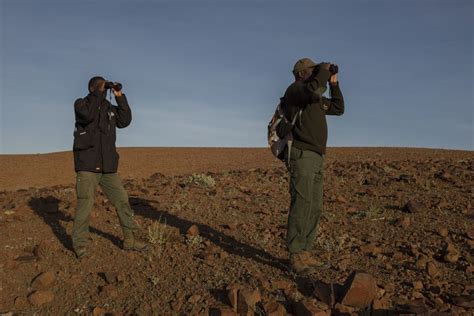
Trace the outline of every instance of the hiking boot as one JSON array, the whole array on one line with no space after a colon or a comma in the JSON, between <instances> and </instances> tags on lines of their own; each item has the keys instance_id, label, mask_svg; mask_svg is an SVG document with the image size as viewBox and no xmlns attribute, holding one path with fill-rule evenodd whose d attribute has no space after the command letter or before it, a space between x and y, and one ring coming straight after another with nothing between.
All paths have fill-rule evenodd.
<instances>
[{"instance_id":1,"label":"hiking boot","mask_svg":"<svg viewBox=\"0 0 474 316\"><path fill-rule=\"evenodd\" d=\"M76 255L77 259L81 259L85 257L87 254L87 252L86 247L78 247L78 248L74 250Z\"/></svg>"},{"instance_id":2,"label":"hiking boot","mask_svg":"<svg viewBox=\"0 0 474 316\"><path fill-rule=\"evenodd\" d=\"M291 254L290 258L290 262L292 270L298 274L304 274L312 271L311 270L324 268L326 265L325 263L317 259L312 257L308 251L304 251L299 253Z\"/></svg>"},{"instance_id":3,"label":"hiking boot","mask_svg":"<svg viewBox=\"0 0 474 316\"><path fill-rule=\"evenodd\" d=\"M319 269L329 266L324 262L323 261L316 259L318 258L313 257L309 251L304 251L299 254L303 257L304 257L304 260L307 265L314 269Z\"/></svg>"},{"instance_id":4,"label":"hiking boot","mask_svg":"<svg viewBox=\"0 0 474 316\"><path fill-rule=\"evenodd\" d=\"M302 274L308 272L312 268L306 263L305 256L301 254L303 253L295 253L290 255L290 264L291 268L294 272L298 274Z\"/></svg>"},{"instance_id":5,"label":"hiking boot","mask_svg":"<svg viewBox=\"0 0 474 316\"><path fill-rule=\"evenodd\" d=\"M135 237L132 231L124 231L124 235L123 248L124 250L135 251L145 251L148 249L148 245L146 243L138 241Z\"/></svg>"}]
</instances>

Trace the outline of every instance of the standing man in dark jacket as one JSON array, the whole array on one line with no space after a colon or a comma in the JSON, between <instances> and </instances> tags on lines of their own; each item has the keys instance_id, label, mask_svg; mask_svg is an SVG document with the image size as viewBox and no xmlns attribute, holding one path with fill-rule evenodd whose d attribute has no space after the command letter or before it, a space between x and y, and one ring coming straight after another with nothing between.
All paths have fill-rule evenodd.
<instances>
[{"instance_id":1,"label":"standing man in dark jacket","mask_svg":"<svg viewBox=\"0 0 474 316\"><path fill-rule=\"evenodd\" d=\"M288 120L292 120L295 115L299 116L293 129L293 145L289 159L291 205L289 213L287 239L291 265L295 272L302 273L312 268L324 266L322 262L310 255L315 240L317 228L323 205L323 162L326 151L327 135L326 115L342 115L344 111L344 100L338 82L335 68L327 63L315 64L310 58L303 58L296 63L293 70L295 82L288 87L283 98L283 109ZM329 81L331 99L322 96ZM284 136L288 131L277 130L280 137Z\"/></svg>"},{"instance_id":2,"label":"standing man in dark jacket","mask_svg":"<svg viewBox=\"0 0 474 316\"><path fill-rule=\"evenodd\" d=\"M124 250L146 250L146 244L137 241L134 236L137 226L133 219L133 215L126 192L117 173L119 157L115 147L116 135L116 127L125 128L130 124L132 117L130 108L125 95L121 90L121 85L115 85L100 77L92 77L88 83L89 94L84 98L77 99L74 105L75 119L74 143L73 147L76 178L77 206L72 235L73 247L76 255L80 258L86 255L86 247L89 230L89 215L94 205L96 188L99 185L107 197L115 206L123 233L124 239L123 246ZM118 106L113 106L106 98L107 91L106 87L111 88Z\"/></svg>"}]
</instances>

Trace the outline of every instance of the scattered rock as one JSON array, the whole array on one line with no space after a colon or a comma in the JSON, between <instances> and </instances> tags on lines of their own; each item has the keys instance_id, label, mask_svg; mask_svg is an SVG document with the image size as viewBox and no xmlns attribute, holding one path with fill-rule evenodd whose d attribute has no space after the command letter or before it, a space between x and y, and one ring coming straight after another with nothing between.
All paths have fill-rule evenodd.
<instances>
[{"instance_id":1,"label":"scattered rock","mask_svg":"<svg viewBox=\"0 0 474 316\"><path fill-rule=\"evenodd\" d=\"M54 284L56 277L54 273L50 271L39 274L32 282L32 287L36 289L46 289L50 287Z\"/></svg>"},{"instance_id":2,"label":"scattered rock","mask_svg":"<svg viewBox=\"0 0 474 316\"><path fill-rule=\"evenodd\" d=\"M238 291L238 298L237 311L239 315L254 315L255 310L256 308L256 304L261 301L261 297L259 291L257 290L243 289Z\"/></svg>"},{"instance_id":3,"label":"scattered rock","mask_svg":"<svg viewBox=\"0 0 474 316\"><path fill-rule=\"evenodd\" d=\"M435 278L439 273L438 269L434 263L432 262L428 262L426 266L426 270L428 274L431 278Z\"/></svg>"},{"instance_id":4,"label":"scattered rock","mask_svg":"<svg viewBox=\"0 0 474 316\"><path fill-rule=\"evenodd\" d=\"M452 298L452 301L454 305L465 308L474 308L474 295L462 295L464 296L460 296Z\"/></svg>"},{"instance_id":5,"label":"scattered rock","mask_svg":"<svg viewBox=\"0 0 474 316\"><path fill-rule=\"evenodd\" d=\"M198 303L201 299L202 298L201 295L196 294L191 296L188 299L188 303L193 304L194 304Z\"/></svg>"},{"instance_id":6,"label":"scattered rock","mask_svg":"<svg viewBox=\"0 0 474 316\"><path fill-rule=\"evenodd\" d=\"M25 308L29 307L28 299L26 297L20 296L18 297L16 297L14 301L14 305L16 309L21 310L25 309Z\"/></svg>"},{"instance_id":7,"label":"scattered rock","mask_svg":"<svg viewBox=\"0 0 474 316\"><path fill-rule=\"evenodd\" d=\"M411 217L407 216L405 216L403 217L398 220L398 225L401 226L401 227L406 229L406 228L410 227L412 220L411 222Z\"/></svg>"},{"instance_id":8,"label":"scattered rock","mask_svg":"<svg viewBox=\"0 0 474 316\"><path fill-rule=\"evenodd\" d=\"M427 269L426 268L427 262L428 264L428 260L425 256L421 256L416 262L415 265L418 269L423 270Z\"/></svg>"},{"instance_id":9,"label":"scattered rock","mask_svg":"<svg viewBox=\"0 0 474 316\"><path fill-rule=\"evenodd\" d=\"M336 202L343 204L343 203L347 203L347 201L343 196L339 196L336 198Z\"/></svg>"},{"instance_id":10,"label":"scattered rock","mask_svg":"<svg viewBox=\"0 0 474 316\"><path fill-rule=\"evenodd\" d=\"M339 301L344 305L362 308L369 306L377 296L377 285L375 280L370 274L364 273L353 272L346 280L343 287L341 297L343 298Z\"/></svg>"},{"instance_id":11,"label":"scattered rock","mask_svg":"<svg viewBox=\"0 0 474 316\"><path fill-rule=\"evenodd\" d=\"M423 206L420 202L413 200L409 200L405 205L403 209L407 212L412 213L417 213L423 210Z\"/></svg>"},{"instance_id":12,"label":"scattered rock","mask_svg":"<svg viewBox=\"0 0 474 316\"><path fill-rule=\"evenodd\" d=\"M414 280L413 285L414 290L419 291L419 290L423 289L423 283L420 281L415 281Z\"/></svg>"},{"instance_id":13,"label":"scattered rock","mask_svg":"<svg viewBox=\"0 0 474 316\"><path fill-rule=\"evenodd\" d=\"M265 311L267 316L285 316L287 313L285 307L279 303L275 301L272 301L264 305L264 309Z\"/></svg>"},{"instance_id":14,"label":"scattered rock","mask_svg":"<svg viewBox=\"0 0 474 316\"><path fill-rule=\"evenodd\" d=\"M237 284L231 284L226 287L227 292L227 296L230 304L234 310L235 311L237 311L238 303L238 293L241 288L243 287Z\"/></svg>"},{"instance_id":15,"label":"scattered rock","mask_svg":"<svg viewBox=\"0 0 474 316\"><path fill-rule=\"evenodd\" d=\"M353 307L344 305L340 303L336 303L334 309L336 315L349 315L355 312L355 308Z\"/></svg>"},{"instance_id":16,"label":"scattered rock","mask_svg":"<svg viewBox=\"0 0 474 316\"><path fill-rule=\"evenodd\" d=\"M318 308L314 303L308 300L302 300L296 304L295 310L296 316L328 316L328 312L327 314L324 310Z\"/></svg>"},{"instance_id":17,"label":"scattered rock","mask_svg":"<svg viewBox=\"0 0 474 316\"><path fill-rule=\"evenodd\" d=\"M103 274L105 281L109 284L113 284L117 282L118 280L118 273L116 272L104 272Z\"/></svg>"},{"instance_id":18,"label":"scattered rock","mask_svg":"<svg viewBox=\"0 0 474 316\"><path fill-rule=\"evenodd\" d=\"M280 279L276 280L271 281L271 286L275 289L283 290L290 289L292 286L293 288L294 283L288 280Z\"/></svg>"},{"instance_id":19,"label":"scattered rock","mask_svg":"<svg viewBox=\"0 0 474 316\"><path fill-rule=\"evenodd\" d=\"M198 236L199 234L199 229L197 225L193 224L192 227L191 225L187 231L187 235L190 236Z\"/></svg>"},{"instance_id":20,"label":"scattered rock","mask_svg":"<svg viewBox=\"0 0 474 316\"><path fill-rule=\"evenodd\" d=\"M448 243L445 248L444 252L444 256L443 258L446 262L453 263L457 262L459 258L459 252L452 243Z\"/></svg>"},{"instance_id":21,"label":"scattered rock","mask_svg":"<svg viewBox=\"0 0 474 316\"><path fill-rule=\"evenodd\" d=\"M376 299L375 299L372 306L373 310L387 310L391 308L392 307L392 303L388 295L386 295L380 298Z\"/></svg>"},{"instance_id":22,"label":"scattered rock","mask_svg":"<svg viewBox=\"0 0 474 316\"><path fill-rule=\"evenodd\" d=\"M438 234L442 237L447 237L449 233L448 231L449 230L443 227L438 229Z\"/></svg>"},{"instance_id":23,"label":"scattered rock","mask_svg":"<svg viewBox=\"0 0 474 316\"><path fill-rule=\"evenodd\" d=\"M114 298L118 297L118 292L116 288L111 284L106 284L108 285L103 286L100 288L100 292L101 296L108 298Z\"/></svg>"},{"instance_id":24,"label":"scattered rock","mask_svg":"<svg viewBox=\"0 0 474 316\"><path fill-rule=\"evenodd\" d=\"M372 244L368 244L368 245L361 246L361 249L364 254L376 257L377 255L382 253L382 248L375 246L377 245Z\"/></svg>"},{"instance_id":25,"label":"scattered rock","mask_svg":"<svg viewBox=\"0 0 474 316\"><path fill-rule=\"evenodd\" d=\"M102 316L106 314L106 310L103 308L99 307L95 307L92 312L92 315L95 316Z\"/></svg>"},{"instance_id":26,"label":"scattered rock","mask_svg":"<svg viewBox=\"0 0 474 316\"><path fill-rule=\"evenodd\" d=\"M353 206L351 208L350 206L347 210L346 208L346 212L350 214L354 214L358 212L358 208L357 208Z\"/></svg>"},{"instance_id":27,"label":"scattered rock","mask_svg":"<svg viewBox=\"0 0 474 316\"><path fill-rule=\"evenodd\" d=\"M45 291L40 290L33 293L28 297L28 301L33 305L36 306L40 306L49 303L53 301L55 297L54 293L51 291L45 290L47 291Z\"/></svg>"}]
</instances>

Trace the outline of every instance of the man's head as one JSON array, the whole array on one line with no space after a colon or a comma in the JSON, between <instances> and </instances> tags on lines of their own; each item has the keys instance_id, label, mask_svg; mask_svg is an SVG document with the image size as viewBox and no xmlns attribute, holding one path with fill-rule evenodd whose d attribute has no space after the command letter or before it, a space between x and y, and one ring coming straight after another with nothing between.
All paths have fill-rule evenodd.
<instances>
[{"instance_id":1,"label":"man's head","mask_svg":"<svg viewBox=\"0 0 474 316\"><path fill-rule=\"evenodd\" d=\"M293 73L295 77L295 80L298 81L304 80L310 77L313 71L314 67L318 65L309 58L302 58L296 62L293 69Z\"/></svg>"},{"instance_id":2,"label":"man's head","mask_svg":"<svg viewBox=\"0 0 474 316\"><path fill-rule=\"evenodd\" d=\"M95 76L90 79L88 85L88 89L91 93L97 90L102 91L100 90L104 90L105 79L103 77L99 76Z\"/></svg>"}]
</instances>

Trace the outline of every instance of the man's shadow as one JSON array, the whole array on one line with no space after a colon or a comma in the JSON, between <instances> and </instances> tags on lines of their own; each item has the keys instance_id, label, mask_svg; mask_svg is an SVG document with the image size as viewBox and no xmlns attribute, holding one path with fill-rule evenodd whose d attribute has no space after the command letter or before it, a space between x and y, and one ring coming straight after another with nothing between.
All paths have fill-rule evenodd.
<instances>
[{"instance_id":1,"label":"man's shadow","mask_svg":"<svg viewBox=\"0 0 474 316\"><path fill-rule=\"evenodd\" d=\"M32 198L29 200L28 205L42 218L44 222L50 226L57 239L59 240L66 249L73 251L71 236L67 232L61 223L62 222L70 222L74 220L74 218L67 214L61 211L59 205L61 201L53 196L46 196L48 197ZM89 227L90 232L94 233L109 240L118 247L121 247L120 239L113 235L92 227Z\"/></svg>"},{"instance_id":2,"label":"man's shadow","mask_svg":"<svg viewBox=\"0 0 474 316\"><path fill-rule=\"evenodd\" d=\"M136 214L153 220L159 221L161 220L166 221L166 224L179 229L181 234L185 234L191 225L197 225L201 236L207 239L228 253L239 256L251 259L259 263L265 264L285 271L289 270L282 259L277 258L265 251L243 243L205 224L197 223L184 219L178 217L164 210L159 210L150 204L155 201L134 197L129 199L132 207Z\"/></svg>"}]
</instances>

